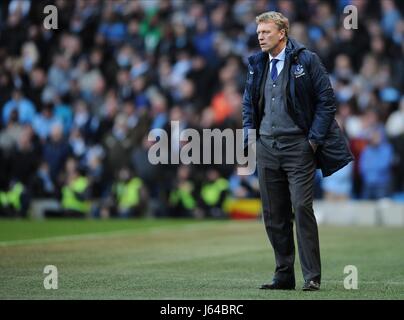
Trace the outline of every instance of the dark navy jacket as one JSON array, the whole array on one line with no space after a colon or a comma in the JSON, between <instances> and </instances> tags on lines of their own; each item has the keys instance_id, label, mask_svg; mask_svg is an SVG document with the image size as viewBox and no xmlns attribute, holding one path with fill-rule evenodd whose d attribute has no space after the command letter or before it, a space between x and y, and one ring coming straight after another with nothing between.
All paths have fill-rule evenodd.
<instances>
[{"instance_id":1,"label":"dark navy jacket","mask_svg":"<svg viewBox=\"0 0 404 320\"><path fill-rule=\"evenodd\" d=\"M284 68L287 72L283 84L286 100L287 110L294 122L300 127L310 140L318 145L316 155L317 167L321 169L324 176L328 176L342 168L354 159L346 140L335 119L336 108L334 91L330 83L327 71L316 54L310 51L295 40L289 38L285 49L286 57ZM243 112L244 148L248 143L248 129L256 129L257 138L259 134L259 126L261 122L265 105L264 96L265 79L269 56L268 53L261 52L248 58L249 63L248 68L247 80L242 102Z\"/></svg>"}]
</instances>

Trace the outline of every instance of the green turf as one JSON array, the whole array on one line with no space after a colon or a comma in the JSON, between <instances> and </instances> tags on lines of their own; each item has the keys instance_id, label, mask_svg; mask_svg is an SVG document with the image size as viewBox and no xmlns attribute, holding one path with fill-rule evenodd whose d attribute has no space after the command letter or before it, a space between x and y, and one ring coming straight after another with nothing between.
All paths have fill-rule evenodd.
<instances>
[{"instance_id":1,"label":"green turf","mask_svg":"<svg viewBox=\"0 0 404 320\"><path fill-rule=\"evenodd\" d=\"M404 299L404 256L402 246L404 242L404 231L399 228L320 227L320 232L323 275L321 292L301 292L302 278L298 258L296 262L297 291L264 291L256 289L261 283L270 279L274 266L273 256L261 223L257 221L196 221L190 220L84 221L14 221L0 220L0 299ZM59 273L59 290L45 290L43 286L43 270L46 265L56 265ZM359 290L345 290L343 284L344 275L343 270L345 265L356 265L359 273Z\"/></svg>"}]
</instances>

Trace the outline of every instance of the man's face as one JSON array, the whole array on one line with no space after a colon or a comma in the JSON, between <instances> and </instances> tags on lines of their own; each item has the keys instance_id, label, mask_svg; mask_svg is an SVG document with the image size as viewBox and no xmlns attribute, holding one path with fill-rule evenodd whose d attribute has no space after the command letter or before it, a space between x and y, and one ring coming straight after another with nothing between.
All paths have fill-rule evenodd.
<instances>
[{"instance_id":1,"label":"man's face","mask_svg":"<svg viewBox=\"0 0 404 320\"><path fill-rule=\"evenodd\" d=\"M279 45L282 39L284 38L285 34L284 30L279 30L277 25L273 22L263 22L258 24L257 29L257 34L259 43L262 51L267 53L270 52Z\"/></svg>"}]
</instances>

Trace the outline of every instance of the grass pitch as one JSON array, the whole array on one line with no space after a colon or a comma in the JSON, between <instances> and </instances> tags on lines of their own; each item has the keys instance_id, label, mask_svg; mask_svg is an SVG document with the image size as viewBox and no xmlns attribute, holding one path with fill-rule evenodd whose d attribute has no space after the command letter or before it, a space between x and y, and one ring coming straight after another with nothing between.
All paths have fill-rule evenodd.
<instances>
[{"instance_id":1,"label":"grass pitch","mask_svg":"<svg viewBox=\"0 0 404 320\"><path fill-rule=\"evenodd\" d=\"M320 227L320 240L323 278L321 292L304 292L300 290L303 282L298 257L296 263L297 291L263 291L258 289L259 285L270 280L274 269L273 255L261 221L205 221L183 220L113 220L105 221L83 220L20 221L0 220L0 299L309 299L404 299L404 230L399 228L369 227ZM58 270L58 290L45 290L43 284L45 276L43 272L46 265L55 265ZM348 264L358 268L358 290L344 290L344 268Z\"/></svg>"}]
</instances>

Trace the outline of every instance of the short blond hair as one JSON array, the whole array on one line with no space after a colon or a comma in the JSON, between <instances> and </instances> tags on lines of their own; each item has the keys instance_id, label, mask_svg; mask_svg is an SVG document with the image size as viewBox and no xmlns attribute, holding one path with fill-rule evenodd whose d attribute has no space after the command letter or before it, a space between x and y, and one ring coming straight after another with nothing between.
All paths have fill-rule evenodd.
<instances>
[{"instance_id":1,"label":"short blond hair","mask_svg":"<svg viewBox=\"0 0 404 320\"><path fill-rule=\"evenodd\" d=\"M289 29L289 20L282 13L273 11L268 11L270 12L265 12L261 14L256 17L256 23L259 24L259 23L272 22L276 24L279 30L285 30L285 37L288 37Z\"/></svg>"}]
</instances>

